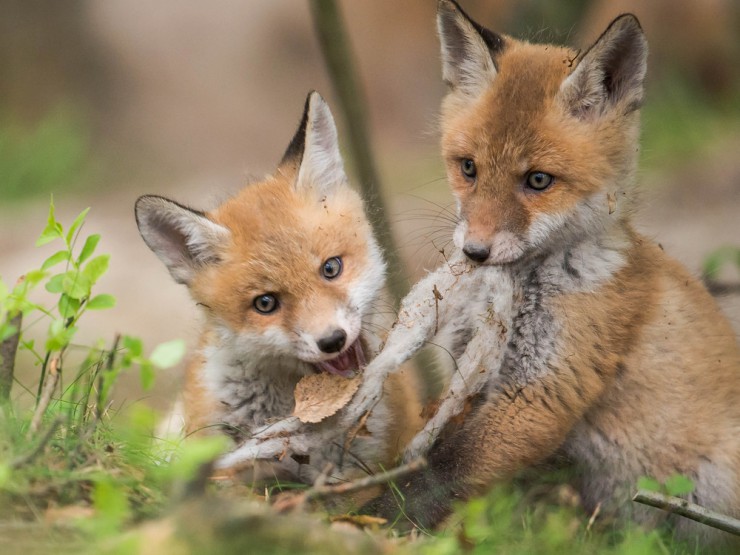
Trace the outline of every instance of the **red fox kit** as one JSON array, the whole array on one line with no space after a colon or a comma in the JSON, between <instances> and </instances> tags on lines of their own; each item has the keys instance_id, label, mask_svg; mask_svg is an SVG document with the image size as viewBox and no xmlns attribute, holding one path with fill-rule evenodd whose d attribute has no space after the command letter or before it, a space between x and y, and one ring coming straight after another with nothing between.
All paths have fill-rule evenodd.
<instances>
[{"instance_id":1,"label":"red fox kit","mask_svg":"<svg viewBox=\"0 0 740 555\"><path fill-rule=\"evenodd\" d=\"M590 49L582 53L563 47L532 44L493 33L470 19L452 0L440 0L437 19L442 53L443 78L450 88L442 106L442 151L460 219L453 240L469 259L482 267L500 267L514 282L511 330L503 360L481 361L488 380L484 396L460 424L452 422L428 452L429 468L398 483L405 502L402 514L416 524L430 527L448 515L452 502L484 491L491 483L547 460L567 460L574 469L585 508L627 513L646 523L664 517L657 509L631 507L628 499L640 475L663 480L676 473L690 477L695 485L690 500L735 517L740 516L740 354L734 332L702 285L651 241L638 234L631 225L640 113L648 45L638 22L632 14L617 17ZM365 509L393 517L399 512L399 501L390 490ZM698 527L685 520L673 522L685 537L698 531Z\"/></svg>"},{"instance_id":2,"label":"red fox kit","mask_svg":"<svg viewBox=\"0 0 740 555\"><path fill-rule=\"evenodd\" d=\"M213 211L202 213L157 196L142 196L136 203L136 219L143 239L167 267L175 281L186 285L195 301L203 308L205 320L198 353L188 368L183 400L188 434L209 426L220 426L237 441L250 436L256 430L292 413L295 386L302 377L322 371L348 377L364 364L368 346L364 326L384 280L385 265L358 194L348 185L339 151L335 126L327 105L316 92L307 99L301 124L275 174L260 182L251 184ZM418 410L409 379L394 381L377 416L366 423L369 432L346 458L341 448L329 443L313 444L310 465L293 464L289 469L298 478L309 480L330 460L341 473L355 465L388 464L418 418ZM332 428L331 417L317 426Z\"/></svg>"}]
</instances>

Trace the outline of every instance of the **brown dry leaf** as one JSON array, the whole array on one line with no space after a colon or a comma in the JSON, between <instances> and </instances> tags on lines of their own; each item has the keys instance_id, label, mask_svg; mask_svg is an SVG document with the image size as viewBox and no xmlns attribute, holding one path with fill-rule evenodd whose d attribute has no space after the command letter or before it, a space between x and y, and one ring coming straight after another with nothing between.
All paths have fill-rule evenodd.
<instances>
[{"instance_id":1,"label":"brown dry leaf","mask_svg":"<svg viewBox=\"0 0 740 555\"><path fill-rule=\"evenodd\" d=\"M359 387L361 380L360 374L352 378L347 378L324 372L307 376L298 381L295 391L295 407L293 414L303 423L317 423L334 414L348 404L350 400Z\"/></svg>"}]
</instances>

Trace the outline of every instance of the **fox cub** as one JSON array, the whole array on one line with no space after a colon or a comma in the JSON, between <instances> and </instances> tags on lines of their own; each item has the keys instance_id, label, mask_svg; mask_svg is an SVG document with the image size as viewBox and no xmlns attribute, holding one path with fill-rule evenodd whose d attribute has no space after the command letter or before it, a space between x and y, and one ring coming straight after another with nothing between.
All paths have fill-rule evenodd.
<instances>
[{"instance_id":1,"label":"fox cub","mask_svg":"<svg viewBox=\"0 0 740 555\"><path fill-rule=\"evenodd\" d=\"M292 414L296 384L303 377L320 371L350 377L364 365L372 340L364 331L375 300L384 282L385 264L365 214L360 196L348 184L341 159L333 117L323 99L315 92L308 95L302 121L275 173L262 181L248 185L238 195L206 214L157 196L142 196L136 203L136 220L144 241L163 262L176 282L186 285L205 317L199 348L188 367L183 398L186 433L216 426L239 442L255 431ZM392 463L398 448L411 436L419 411L411 376L392 379L380 410L367 423L368 433L354 443L351 454L334 444L313 444L308 465L286 457L281 468L295 478L310 481L331 461L338 475L352 474L354 466L369 468ZM332 417L317 426L333 428Z\"/></svg>"},{"instance_id":2,"label":"fox cub","mask_svg":"<svg viewBox=\"0 0 740 555\"><path fill-rule=\"evenodd\" d=\"M640 522L655 523L666 513L628 503L640 475L663 480L676 473L690 477L696 486L688 499L715 510L740 518L740 351L731 327L702 285L658 246L635 231L630 223L638 150L639 118L648 45L636 17L628 14L616 19L585 53L558 46L532 44L489 31L470 19L454 1L441 0L437 6L443 77L450 89L441 107L442 151L459 216L453 242L476 265L501 268L514 280L513 317L504 359L483 360L481 369L488 377L485 393L460 424L454 419L428 452L429 468L398 484L405 503L402 514L416 524L430 527L448 515L452 502L484 491L489 485L537 463L569 461L586 509L630 514ZM391 517L399 513L398 494L389 490L365 509ZM699 531L690 521L669 516L684 537Z\"/></svg>"}]
</instances>

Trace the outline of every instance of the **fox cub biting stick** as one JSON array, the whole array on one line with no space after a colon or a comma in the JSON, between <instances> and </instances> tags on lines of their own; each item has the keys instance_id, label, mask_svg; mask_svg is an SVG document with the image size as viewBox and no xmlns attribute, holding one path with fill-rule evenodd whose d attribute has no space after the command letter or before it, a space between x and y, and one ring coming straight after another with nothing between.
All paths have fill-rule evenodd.
<instances>
[{"instance_id":1,"label":"fox cub biting stick","mask_svg":"<svg viewBox=\"0 0 740 555\"><path fill-rule=\"evenodd\" d=\"M687 476L696 484L689 500L740 518L740 351L732 329L702 285L657 245L636 232L631 225L647 41L635 16L618 16L588 51L528 43L489 31L470 19L454 1L440 0L437 19L442 53L443 78L450 88L442 106L442 150L459 217L453 240L471 266L457 282L444 267L416 287L404 302L399 321L378 357L366 369L363 385L345 412L347 428L378 400L381 378L437 330L456 331L463 342L455 351L461 375L484 381L461 388L466 396L482 390L463 419L450 419L463 408L451 389L443 401L438 424L449 423L432 447L427 446L440 430L428 427L413 440L409 453L428 452L429 467L397 483L402 497L390 489L363 510L392 518L399 513L418 526L434 526L449 514L453 502L482 492L493 483L532 465L568 461L586 510L616 513L653 525L666 515L661 511L628 503L639 476L651 476L661 481L676 473ZM713 534L709 528L669 516L682 537ZM480 300L499 304L499 317L488 321ZM482 330L491 343L474 346L475 332ZM511 323L507 326L506 291L511 288ZM480 274L493 289L481 292Z\"/></svg>"},{"instance_id":2,"label":"fox cub biting stick","mask_svg":"<svg viewBox=\"0 0 740 555\"><path fill-rule=\"evenodd\" d=\"M197 304L203 309L205 320L198 352L188 367L183 398L187 434L207 427L223 429L237 441L251 436L253 431L292 414L296 387L303 377L328 373L345 383L364 365L371 339L365 331L377 296L384 283L385 265L359 196L348 184L341 159L333 117L323 99L315 92L308 95L302 121L275 174L244 188L238 195L206 214L157 196L142 196L136 203L136 219L144 241L165 264L175 281L186 285ZM367 430L346 453L343 445L326 442L312 444L309 463L286 456L280 466L280 473L287 471L291 478L312 482L329 461L335 466L331 477L350 475L391 464L400 448L419 426L419 405L410 375L392 377L382 404L366 424ZM334 429L336 417L322 415L317 429ZM325 400L319 391L318 404Z\"/></svg>"}]
</instances>

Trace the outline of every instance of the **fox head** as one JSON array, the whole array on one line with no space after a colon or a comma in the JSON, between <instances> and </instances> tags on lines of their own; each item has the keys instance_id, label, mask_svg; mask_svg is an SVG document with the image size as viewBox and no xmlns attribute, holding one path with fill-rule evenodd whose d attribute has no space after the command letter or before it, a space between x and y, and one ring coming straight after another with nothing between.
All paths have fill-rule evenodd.
<instances>
[{"instance_id":1,"label":"fox head","mask_svg":"<svg viewBox=\"0 0 740 555\"><path fill-rule=\"evenodd\" d=\"M454 236L455 243L471 259L482 264L510 264L568 247L586 237L598 237L627 216L636 166L640 106L642 102L647 53L646 39L636 18L628 14L616 18L601 36L585 53L551 45L535 45L489 31L468 17L453 0L439 0L437 23L441 45L443 77L449 88L441 110L442 147L448 178L457 201L459 220Z\"/></svg>"},{"instance_id":2,"label":"fox head","mask_svg":"<svg viewBox=\"0 0 740 555\"><path fill-rule=\"evenodd\" d=\"M208 318L221 337L249 353L294 357L336 374L347 375L363 361L359 338L363 319L384 282L385 265L365 214L360 196L349 186L338 146L336 127L328 107L317 92L308 95L301 123L275 173L261 182L250 184L234 197L210 212L200 212L158 196L143 196L136 201L136 220L144 241L163 262L176 282L186 285L195 301L204 307Z\"/></svg>"}]
</instances>

